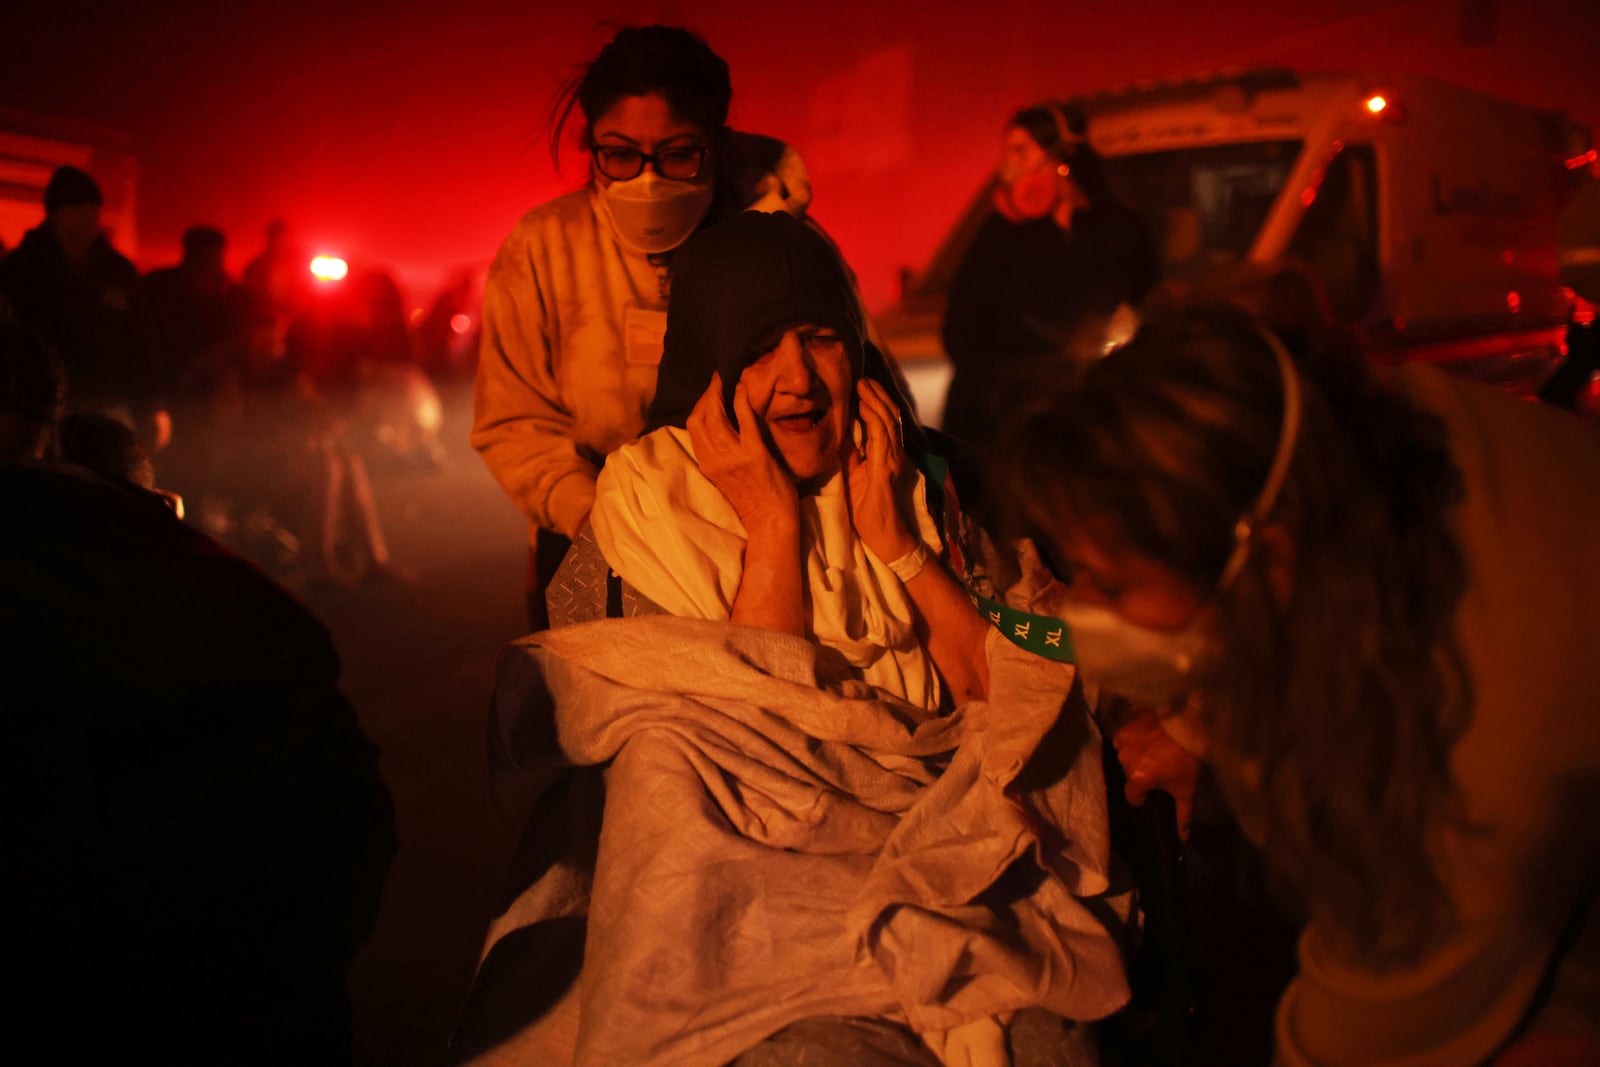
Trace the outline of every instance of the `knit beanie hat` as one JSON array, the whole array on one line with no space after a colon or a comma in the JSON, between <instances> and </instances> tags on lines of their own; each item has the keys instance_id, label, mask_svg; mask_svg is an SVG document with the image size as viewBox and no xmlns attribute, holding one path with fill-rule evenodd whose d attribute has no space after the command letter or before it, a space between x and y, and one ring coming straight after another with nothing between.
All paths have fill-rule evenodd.
<instances>
[{"instance_id":1,"label":"knit beanie hat","mask_svg":"<svg viewBox=\"0 0 1600 1067\"><path fill-rule=\"evenodd\" d=\"M821 234L789 214L746 211L702 231L681 247L674 260L671 298L656 393L647 420L648 430L667 425L682 426L715 372L720 373L730 412L734 389L744 369L787 328L808 324L837 331L849 356L856 379L862 377L866 344L864 315L839 253Z\"/></svg>"},{"instance_id":2,"label":"knit beanie hat","mask_svg":"<svg viewBox=\"0 0 1600 1067\"><path fill-rule=\"evenodd\" d=\"M62 207L89 203L101 205L104 201L100 187L87 172L72 166L61 166L56 169L46 187L44 195L44 205L47 212L52 212Z\"/></svg>"}]
</instances>

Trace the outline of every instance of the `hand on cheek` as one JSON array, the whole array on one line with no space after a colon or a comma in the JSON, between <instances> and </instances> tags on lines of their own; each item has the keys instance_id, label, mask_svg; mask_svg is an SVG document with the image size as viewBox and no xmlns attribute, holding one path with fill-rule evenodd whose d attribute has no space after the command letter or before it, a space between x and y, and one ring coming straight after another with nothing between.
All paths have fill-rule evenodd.
<instances>
[{"instance_id":1,"label":"hand on cheek","mask_svg":"<svg viewBox=\"0 0 1600 1067\"><path fill-rule=\"evenodd\" d=\"M915 549L917 541L900 511L899 496L906 465L899 412L880 383L865 379L857 383L861 437L860 447L845 446L853 526L868 549L883 563L893 562Z\"/></svg>"},{"instance_id":2,"label":"hand on cheek","mask_svg":"<svg viewBox=\"0 0 1600 1067\"><path fill-rule=\"evenodd\" d=\"M731 504L749 533L768 525L797 523L799 498L793 481L771 453L743 382L735 388L734 401L737 427L724 410L721 376L716 374L685 423L701 470Z\"/></svg>"}]
</instances>

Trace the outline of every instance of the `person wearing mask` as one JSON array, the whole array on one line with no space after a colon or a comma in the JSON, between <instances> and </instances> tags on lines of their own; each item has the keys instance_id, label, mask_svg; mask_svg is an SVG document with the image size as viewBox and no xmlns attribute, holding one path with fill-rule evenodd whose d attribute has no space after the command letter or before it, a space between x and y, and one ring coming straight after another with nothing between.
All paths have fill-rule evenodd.
<instances>
[{"instance_id":1,"label":"person wearing mask","mask_svg":"<svg viewBox=\"0 0 1600 1067\"><path fill-rule=\"evenodd\" d=\"M531 634L507 648L498 667L490 744L497 795L560 804L559 821L530 822L514 875L539 874L495 922L457 1046L463 1062L613 1063L1090 1064L1092 1041L1075 1020L1098 1020L1127 1002L1128 984L1118 941L1126 898L1112 884L1101 748L1071 668L1016 646L979 612L956 576L960 554L933 511L942 508L906 439L909 410L868 338L853 283L827 239L785 213L744 213L694 237L680 252L651 431L613 452L598 480L590 532L606 563L650 604L649 611ZM578 785L603 773L603 800ZM1024 1040L1037 1043L1033 1057L1005 1054ZM581 1015L574 1045L564 1020ZM1018 580L1008 594L1043 587Z\"/></svg>"},{"instance_id":2,"label":"person wearing mask","mask_svg":"<svg viewBox=\"0 0 1600 1067\"><path fill-rule=\"evenodd\" d=\"M749 207L803 214L810 199L808 180L796 154L777 141L730 131L725 124L732 92L726 63L701 38L681 28L648 26L622 29L565 87L552 110L552 146L556 149L572 111L581 111L583 144L590 154L590 178L584 187L543 204L526 215L507 238L492 265L484 298L472 444L529 522L530 548L528 614L534 628L547 626L543 590L591 508L596 476L605 456L643 430L660 362L674 250L697 230Z\"/></svg>"},{"instance_id":3,"label":"person wearing mask","mask_svg":"<svg viewBox=\"0 0 1600 1067\"><path fill-rule=\"evenodd\" d=\"M867 341L864 319L838 255L821 236L783 215L748 213L697 239L683 255L683 284L673 302L660 391L651 410L651 433L619 449L599 479L594 535L611 568L647 598L672 614L730 620L805 637L824 646L839 669L932 711L982 697L988 685L984 647L990 628L955 576L940 561L939 527L922 501L926 489L905 451L904 413L882 381L868 375L867 358L882 359Z\"/></svg>"},{"instance_id":4,"label":"person wearing mask","mask_svg":"<svg viewBox=\"0 0 1600 1067\"><path fill-rule=\"evenodd\" d=\"M1244 829L1300 904L1299 968L1277 1008L1276 1062L1283 1064L1570 1064L1598 1062L1600 932L1590 915L1600 851L1588 817L1600 800L1600 582L1588 543L1600 524L1600 441L1578 419L1415 365L1379 381L1351 346L1314 340L1298 364L1275 334L1234 306L1176 310L1091 367L1079 389L1047 399L1017 422L1003 452L1001 487L1067 582L1051 609L1067 623L1085 681L1159 711L1166 744L1116 741L1132 794L1159 787L1182 795L1193 783L1194 751L1205 756Z\"/></svg>"},{"instance_id":5,"label":"person wearing mask","mask_svg":"<svg viewBox=\"0 0 1600 1067\"><path fill-rule=\"evenodd\" d=\"M81 409L128 408L130 398L144 387L133 350L128 308L139 274L132 263L113 248L100 222L104 197L92 176L77 167L61 166L51 176L44 193L45 220L27 232L18 247L0 263L0 297L16 320L40 334L60 354L70 381L74 407ZM164 443L163 419L156 415L147 435L158 445Z\"/></svg>"},{"instance_id":6,"label":"person wearing mask","mask_svg":"<svg viewBox=\"0 0 1600 1067\"><path fill-rule=\"evenodd\" d=\"M1088 143L1086 116L1071 106L1049 103L1017 111L1006 127L992 214L983 221L952 280L941 334L953 368L941 429L982 449L992 445L1000 422L1035 385L1075 374L1104 351L1109 332L1127 317L1159 280L1159 266L1152 242L1138 216L1113 195L1101 158Z\"/></svg>"}]
</instances>

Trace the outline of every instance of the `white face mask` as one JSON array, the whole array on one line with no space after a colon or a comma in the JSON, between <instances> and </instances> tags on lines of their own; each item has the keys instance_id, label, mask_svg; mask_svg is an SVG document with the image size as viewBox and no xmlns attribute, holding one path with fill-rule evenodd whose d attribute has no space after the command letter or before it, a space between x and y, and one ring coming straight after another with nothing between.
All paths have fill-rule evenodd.
<instances>
[{"instance_id":1,"label":"white face mask","mask_svg":"<svg viewBox=\"0 0 1600 1067\"><path fill-rule=\"evenodd\" d=\"M715 192L712 183L699 184L663 178L647 167L638 177L625 181L614 181L600 190L599 202L619 241L628 249L645 254L665 253L683 243L693 232L708 212Z\"/></svg>"},{"instance_id":2,"label":"white face mask","mask_svg":"<svg viewBox=\"0 0 1600 1067\"><path fill-rule=\"evenodd\" d=\"M1219 657L1217 644L1205 622L1204 613L1179 632L1158 631L1135 625L1109 609L1087 605L1067 604L1055 612L1068 626L1083 679L1137 704L1159 706L1171 704L1189 690L1196 678L1212 667Z\"/></svg>"},{"instance_id":3,"label":"white face mask","mask_svg":"<svg viewBox=\"0 0 1600 1067\"><path fill-rule=\"evenodd\" d=\"M1142 705L1168 705L1192 688L1197 679L1216 668L1222 652L1210 626L1211 613L1202 609L1188 625L1176 632L1155 631L1132 623L1106 608L1068 603L1058 605L1053 613L1067 624L1084 680ZM1300 381L1289 356L1275 337L1263 330L1261 334L1276 358L1283 381L1284 412L1277 449L1264 486L1254 505L1239 519L1234 531L1234 548L1207 602L1213 602L1233 585L1249 556L1255 528L1266 519L1276 504L1297 442L1301 410Z\"/></svg>"}]
</instances>

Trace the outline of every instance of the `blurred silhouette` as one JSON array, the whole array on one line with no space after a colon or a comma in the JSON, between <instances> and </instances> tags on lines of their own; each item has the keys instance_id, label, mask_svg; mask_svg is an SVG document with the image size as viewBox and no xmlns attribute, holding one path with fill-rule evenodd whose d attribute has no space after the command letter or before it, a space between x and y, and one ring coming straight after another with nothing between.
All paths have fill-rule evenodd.
<instances>
[{"instance_id":1,"label":"blurred silhouette","mask_svg":"<svg viewBox=\"0 0 1600 1067\"><path fill-rule=\"evenodd\" d=\"M245 368L244 344L248 310L246 294L228 276L223 265L227 240L218 229L197 225L184 232L181 263L149 272L136 287L131 310L135 340L143 367L144 403L149 410L170 412L170 445L163 464L187 494L194 496L221 492L229 449L216 431L216 407L237 390Z\"/></svg>"},{"instance_id":2,"label":"blurred silhouette","mask_svg":"<svg viewBox=\"0 0 1600 1067\"><path fill-rule=\"evenodd\" d=\"M348 584L393 573L366 458L386 425L395 436L391 404L397 391L402 398L431 389L410 358L410 344L399 291L389 274L361 268L341 280L325 283L310 297L288 330L285 362L297 408L299 447L312 457L308 480L303 483L298 514L290 516L290 529L301 529L315 547L314 561L329 578ZM437 416L437 395L431 408Z\"/></svg>"},{"instance_id":3,"label":"blurred silhouette","mask_svg":"<svg viewBox=\"0 0 1600 1067\"><path fill-rule=\"evenodd\" d=\"M326 632L302 606L250 565L179 521L161 501L135 484L40 460L61 403L47 348L15 325L0 325L0 426L32 427L33 442L0 460L0 706L0 844L7 861L3 920L6 1058L25 1063L140 1063L339 1064L352 1059L344 972L372 928L394 842L392 808L370 745L337 687L339 663ZM71 440L80 455L141 478L137 443L91 420Z\"/></svg>"},{"instance_id":4,"label":"blurred silhouette","mask_svg":"<svg viewBox=\"0 0 1600 1067\"><path fill-rule=\"evenodd\" d=\"M16 320L40 333L60 354L71 382L73 407L82 410L130 406L130 400L144 385L132 348L127 309L139 274L133 264L113 248L101 225L102 193L92 176L77 168L64 165L55 171L44 192L45 217L0 264L0 295Z\"/></svg>"},{"instance_id":5,"label":"blurred silhouette","mask_svg":"<svg viewBox=\"0 0 1600 1067\"><path fill-rule=\"evenodd\" d=\"M943 430L983 449L991 446L1001 419L1042 382L1073 378L1104 351L1112 331L1131 332L1112 319L1119 313L1126 319L1159 279L1159 265L1153 245L1137 215L1114 196L1100 158L1087 141L1087 119L1076 108L1049 103L1017 111L1008 124L995 196L996 212L982 223L952 282L941 338L954 366L942 423Z\"/></svg>"},{"instance_id":6,"label":"blurred silhouette","mask_svg":"<svg viewBox=\"0 0 1600 1067\"><path fill-rule=\"evenodd\" d=\"M226 238L222 232L207 226L193 226L183 234L183 257L179 264L150 272L140 282L134 294L132 314L149 385L161 402L203 398L237 367L246 319L246 293L228 277L225 268Z\"/></svg>"},{"instance_id":7,"label":"blurred silhouette","mask_svg":"<svg viewBox=\"0 0 1600 1067\"><path fill-rule=\"evenodd\" d=\"M282 356L288 326L311 292L311 278L308 272L309 254L291 238L287 222L276 219L267 224L263 250L248 263L241 278L242 285L251 296L263 318L271 325L271 340L268 347L274 356Z\"/></svg>"},{"instance_id":8,"label":"blurred silhouette","mask_svg":"<svg viewBox=\"0 0 1600 1067\"><path fill-rule=\"evenodd\" d=\"M481 279L474 271L463 269L452 273L441 287L418 326L418 349L421 366L435 381L445 381L472 373L475 369L478 334L478 307L481 301Z\"/></svg>"}]
</instances>

